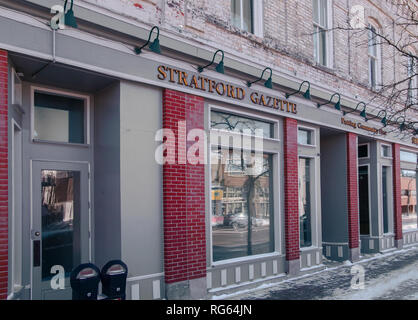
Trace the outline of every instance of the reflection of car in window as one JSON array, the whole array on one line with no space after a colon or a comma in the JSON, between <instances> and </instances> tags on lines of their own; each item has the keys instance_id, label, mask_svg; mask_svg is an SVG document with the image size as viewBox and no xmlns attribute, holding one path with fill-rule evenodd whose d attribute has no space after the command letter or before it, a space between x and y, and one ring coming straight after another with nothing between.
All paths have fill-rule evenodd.
<instances>
[{"instance_id":1,"label":"reflection of car in window","mask_svg":"<svg viewBox=\"0 0 418 320\"><path fill-rule=\"evenodd\" d=\"M247 215L243 213L238 213L240 214L229 214L225 216L224 221L224 226L232 227L234 230L238 230L240 228L246 228L248 225L248 217ZM252 226L262 226L264 223L263 219L259 219L254 217L251 217L251 222Z\"/></svg>"}]
</instances>

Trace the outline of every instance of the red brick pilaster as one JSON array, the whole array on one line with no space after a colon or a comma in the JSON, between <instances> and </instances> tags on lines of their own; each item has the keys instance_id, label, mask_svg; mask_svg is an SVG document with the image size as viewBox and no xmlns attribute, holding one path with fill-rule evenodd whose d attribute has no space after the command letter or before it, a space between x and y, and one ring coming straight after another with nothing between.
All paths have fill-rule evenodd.
<instances>
[{"instance_id":1,"label":"red brick pilaster","mask_svg":"<svg viewBox=\"0 0 418 320\"><path fill-rule=\"evenodd\" d=\"M298 194L298 158L297 129L297 120L289 118L284 118L284 171L285 215L285 232L286 254L286 261L298 260L300 257L299 229Z\"/></svg>"},{"instance_id":2,"label":"red brick pilaster","mask_svg":"<svg viewBox=\"0 0 418 320\"><path fill-rule=\"evenodd\" d=\"M347 185L348 207L348 225L349 247L351 249L359 247L359 215L358 192L358 177L357 154L358 147L357 146L357 135L348 131L346 134L347 154Z\"/></svg>"},{"instance_id":3,"label":"red brick pilaster","mask_svg":"<svg viewBox=\"0 0 418 320\"><path fill-rule=\"evenodd\" d=\"M7 299L8 275L8 57L6 51L0 50L0 300Z\"/></svg>"},{"instance_id":4,"label":"red brick pilaster","mask_svg":"<svg viewBox=\"0 0 418 320\"><path fill-rule=\"evenodd\" d=\"M403 238L402 229L402 220L401 197L401 183L400 160L400 145L393 143L392 146L393 168L393 183L394 215L394 224L395 240L400 240Z\"/></svg>"},{"instance_id":5,"label":"red brick pilaster","mask_svg":"<svg viewBox=\"0 0 418 320\"><path fill-rule=\"evenodd\" d=\"M176 137L176 151L177 155L175 164L165 164L163 170L164 243L164 258L165 280L167 284L206 277L206 249L205 226L205 171L204 164L195 164L185 163L186 157L182 154L178 155L179 143L181 151L185 149L196 141L186 143L186 134L193 129L204 129L204 102L202 98L171 90L165 89L163 95L163 128L172 130ZM179 122L187 125L179 126Z\"/></svg>"}]
</instances>

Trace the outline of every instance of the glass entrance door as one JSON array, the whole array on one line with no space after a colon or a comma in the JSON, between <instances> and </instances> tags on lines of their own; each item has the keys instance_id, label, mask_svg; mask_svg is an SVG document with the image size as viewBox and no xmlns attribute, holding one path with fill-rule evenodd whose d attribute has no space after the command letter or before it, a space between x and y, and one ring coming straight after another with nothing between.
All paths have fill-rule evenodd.
<instances>
[{"instance_id":1,"label":"glass entrance door","mask_svg":"<svg viewBox=\"0 0 418 320\"><path fill-rule=\"evenodd\" d=\"M89 195L88 164L41 162L33 161L33 168L32 203L33 207L32 228L32 264L33 268L32 287L32 299L41 300L53 299L54 300L71 299L71 292L69 277L72 270L80 264L89 262Z\"/></svg>"}]
</instances>

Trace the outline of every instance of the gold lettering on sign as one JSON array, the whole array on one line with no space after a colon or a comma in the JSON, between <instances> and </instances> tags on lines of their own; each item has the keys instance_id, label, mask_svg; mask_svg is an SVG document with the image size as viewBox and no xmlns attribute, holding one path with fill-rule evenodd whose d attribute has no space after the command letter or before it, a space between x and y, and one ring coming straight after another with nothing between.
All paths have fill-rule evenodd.
<instances>
[{"instance_id":1,"label":"gold lettering on sign","mask_svg":"<svg viewBox=\"0 0 418 320\"><path fill-rule=\"evenodd\" d=\"M162 65L157 68L158 73L157 76L158 80L165 81L182 86L197 90L202 90L202 91L237 100L244 100L246 96L246 91L244 88L225 83L223 81L219 81L195 75L190 75L186 72L177 69ZM271 108L285 112L297 114L297 108L296 104L288 102L272 96L266 95L255 91L250 94L249 102L255 105Z\"/></svg>"},{"instance_id":2,"label":"gold lettering on sign","mask_svg":"<svg viewBox=\"0 0 418 320\"><path fill-rule=\"evenodd\" d=\"M352 128L356 129L360 129L376 134L386 135L388 133L382 129L375 128L373 127L367 126L361 123L356 123L350 120L344 119L346 118L341 118L341 124L352 127Z\"/></svg>"},{"instance_id":3,"label":"gold lettering on sign","mask_svg":"<svg viewBox=\"0 0 418 320\"><path fill-rule=\"evenodd\" d=\"M412 143L418 145L418 138L414 137L412 139Z\"/></svg>"}]
</instances>

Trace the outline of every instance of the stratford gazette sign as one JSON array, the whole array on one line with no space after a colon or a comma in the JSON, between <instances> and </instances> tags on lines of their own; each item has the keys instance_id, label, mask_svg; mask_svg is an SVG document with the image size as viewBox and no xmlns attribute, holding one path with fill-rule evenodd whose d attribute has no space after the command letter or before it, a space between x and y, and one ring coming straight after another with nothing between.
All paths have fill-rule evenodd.
<instances>
[{"instance_id":1,"label":"stratford gazette sign","mask_svg":"<svg viewBox=\"0 0 418 320\"><path fill-rule=\"evenodd\" d=\"M199 75L189 75L187 72L167 66L161 65L157 69L158 73L157 78L162 81L167 81L182 86L216 95L246 102L255 105L274 109L289 113L297 114L297 106L296 104L280 98L263 94L254 90L249 96L245 88L215 80Z\"/></svg>"}]
</instances>

